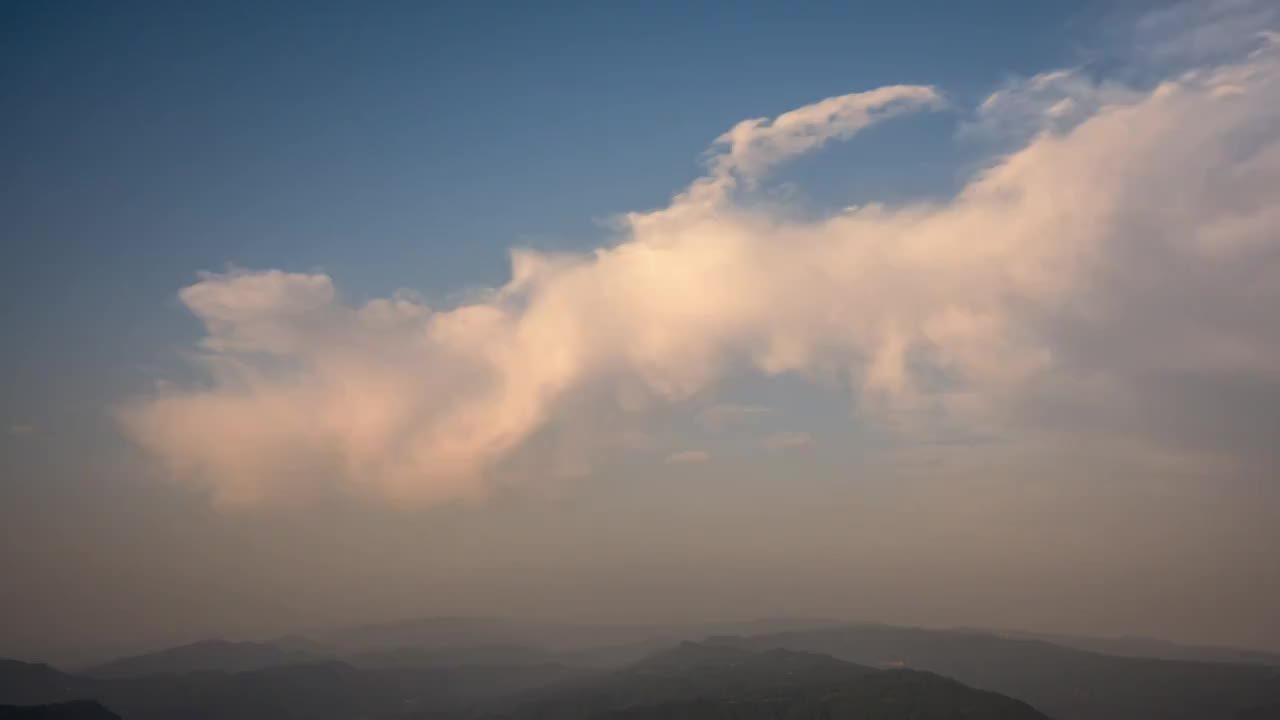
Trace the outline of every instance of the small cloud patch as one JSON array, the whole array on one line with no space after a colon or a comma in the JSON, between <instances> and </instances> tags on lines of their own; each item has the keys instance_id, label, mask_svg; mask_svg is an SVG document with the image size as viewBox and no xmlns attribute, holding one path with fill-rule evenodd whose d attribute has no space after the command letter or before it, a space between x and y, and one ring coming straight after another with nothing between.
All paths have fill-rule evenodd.
<instances>
[{"instance_id":1,"label":"small cloud patch","mask_svg":"<svg viewBox=\"0 0 1280 720\"><path fill-rule=\"evenodd\" d=\"M669 455L664 462L667 464L691 464L707 462L711 457L710 453L704 450L686 450Z\"/></svg>"},{"instance_id":2,"label":"small cloud patch","mask_svg":"<svg viewBox=\"0 0 1280 720\"><path fill-rule=\"evenodd\" d=\"M765 439L764 444L766 448L772 451L780 451L812 447L814 443L813 439L808 433L800 432L781 432L770 436Z\"/></svg>"},{"instance_id":3,"label":"small cloud patch","mask_svg":"<svg viewBox=\"0 0 1280 720\"><path fill-rule=\"evenodd\" d=\"M709 432L721 432L733 426L754 423L772 412L771 408L755 405L744 405L729 403L723 403L707 407L698 414L698 423Z\"/></svg>"}]
</instances>

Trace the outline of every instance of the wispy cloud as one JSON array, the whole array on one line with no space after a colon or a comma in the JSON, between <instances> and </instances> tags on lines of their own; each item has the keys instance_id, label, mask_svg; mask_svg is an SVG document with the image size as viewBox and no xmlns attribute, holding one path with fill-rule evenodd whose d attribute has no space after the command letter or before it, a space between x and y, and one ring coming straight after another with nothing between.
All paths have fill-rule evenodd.
<instances>
[{"instance_id":1,"label":"wispy cloud","mask_svg":"<svg viewBox=\"0 0 1280 720\"><path fill-rule=\"evenodd\" d=\"M29 424L13 424L9 426L9 431L11 435L20 436L27 435L33 433L35 429L33 425Z\"/></svg>"},{"instance_id":2,"label":"wispy cloud","mask_svg":"<svg viewBox=\"0 0 1280 720\"><path fill-rule=\"evenodd\" d=\"M1003 87L989 95L977 108L972 119L962 125L960 135L1007 142L1023 142L1041 132L1063 133L1094 116L1104 107L1125 105L1140 101L1143 93L1120 83L1093 79L1078 67L1041 73L1024 79L1010 80Z\"/></svg>"},{"instance_id":3,"label":"wispy cloud","mask_svg":"<svg viewBox=\"0 0 1280 720\"><path fill-rule=\"evenodd\" d=\"M814 443L812 438L808 433L789 431L769 435L764 441L764 447L773 451L778 451L811 447Z\"/></svg>"},{"instance_id":4,"label":"wispy cloud","mask_svg":"<svg viewBox=\"0 0 1280 720\"><path fill-rule=\"evenodd\" d=\"M727 403L720 403L703 409L698 415L699 423L707 430L713 432L720 432L732 426L755 423L771 413L772 409L764 406Z\"/></svg>"},{"instance_id":5,"label":"wispy cloud","mask_svg":"<svg viewBox=\"0 0 1280 720\"><path fill-rule=\"evenodd\" d=\"M959 425L976 434L1016 438L1096 433L1189 452L1230 452L1243 463L1267 455L1266 420L1279 406L1280 332L1267 309L1280 306L1280 121L1280 52L1265 43L1227 63L1173 76L1152 90L1084 82L1051 73L1007 88L984 112L1062 117L980 171L950 200L893 207L870 205L812 220L737 193L783 161L901 113L941 107L940 93L925 86L896 86L828 99L767 120L743 121L719 138L708 159L709 172L659 210L626 215L620 240L583 256L513 251L511 280L466 304L432 309L411 295L346 304L329 276L276 271L209 274L181 293L182 301L207 327L200 358L208 382L137 399L121 412L127 429L177 477L208 485L223 502L251 502L325 486L424 504L483 497L506 460L590 393L630 398L628 408L678 403L708 390L733 367L765 374L822 372L847 377L860 415L906 434ZM1222 407L1227 391L1241 403Z\"/></svg>"},{"instance_id":6,"label":"wispy cloud","mask_svg":"<svg viewBox=\"0 0 1280 720\"><path fill-rule=\"evenodd\" d=\"M933 87L896 85L834 97L784 113L773 119L761 118L742 121L718 138L709 165L713 172L706 180L722 183L731 182L735 178L754 183L775 166L793 157L816 149L833 140L846 139L874 123L906 113L945 107L945 101Z\"/></svg>"},{"instance_id":7,"label":"wispy cloud","mask_svg":"<svg viewBox=\"0 0 1280 720\"><path fill-rule=\"evenodd\" d=\"M707 462L711 457L710 452L703 450L688 450L670 454L664 461L668 464L694 464Z\"/></svg>"},{"instance_id":8,"label":"wispy cloud","mask_svg":"<svg viewBox=\"0 0 1280 720\"><path fill-rule=\"evenodd\" d=\"M1180 0L1141 17L1136 24L1134 39L1138 55L1150 61L1164 63L1201 64L1206 62L1227 60L1248 49L1260 30L1271 29L1280 21L1280 7L1270 0Z\"/></svg>"}]
</instances>

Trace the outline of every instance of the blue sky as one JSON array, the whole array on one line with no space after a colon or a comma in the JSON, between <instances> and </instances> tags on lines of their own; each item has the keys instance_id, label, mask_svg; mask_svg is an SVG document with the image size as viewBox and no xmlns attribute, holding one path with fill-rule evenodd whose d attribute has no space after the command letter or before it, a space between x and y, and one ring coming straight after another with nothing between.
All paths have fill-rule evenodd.
<instances>
[{"instance_id":1,"label":"blue sky","mask_svg":"<svg viewBox=\"0 0 1280 720\"><path fill-rule=\"evenodd\" d=\"M1003 2L964 7L940 2L843 4L663 3L628 8L589 4L497 5L221 3L200 7L121 2L108 11L72 4L15 4L5 8L2 74L5 114L0 149L6 169L0 230L11 258L3 267L3 336L19 338L4 355L5 399L14 423L49 423L48 413L82 413L149 378L135 369L162 361L199 330L172 298L200 270L273 267L294 270L325 269L356 297L409 287L435 298L505 280L509 246L590 249L610 237L598 222L620 212L659 206L700 171L698 160L710 140L739 119L772 114L829 96L896 82L935 84L962 102L980 98L1007 78L1070 63L1093 41L1085 22L1099 11L1086 5ZM954 116L911 119L791 172L819 206L950 190L966 151L951 138ZM69 381L97 402L73 409L48 402Z\"/></svg>"}]
</instances>

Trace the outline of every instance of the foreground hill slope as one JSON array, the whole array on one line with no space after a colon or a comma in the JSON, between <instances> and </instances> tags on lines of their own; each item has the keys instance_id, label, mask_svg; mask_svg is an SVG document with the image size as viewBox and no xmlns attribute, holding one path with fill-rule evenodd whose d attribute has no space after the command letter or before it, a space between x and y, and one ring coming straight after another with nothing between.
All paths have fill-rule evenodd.
<instances>
[{"instance_id":1,"label":"foreground hill slope","mask_svg":"<svg viewBox=\"0 0 1280 720\"><path fill-rule=\"evenodd\" d=\"M0 705L38 705L78 699L84 696L90 683L84 679L64 673L46 664L24 662L0 658Z\"/></svg>"},{"instance_id":2,"label":"foreground hill slope","mask_svg":"<svg viewBox=\"0 0 1280 720\"><path fill-rule=\"evenodd\" d=\"M420 669L359 668L340 662L280 666L247 672L203 671L180 674L168 673L128 678L90 678L64 674L44 666L9 661L0 666L0 704L29 706L85 699L96 701L127 720L337 720L398 718L413 712L441 718L464 717L501 697L562 681L574 672L558 666L487 667L477 666Z\"/></svg>"},{"instance_id":3,"label":"foreground hill slope","mask_svg":"<svg viewBox=\"0 0 1280 720\"><path fill-rule=\"evenodd\" d=\"M64 703L30 706L18 706L0 705L0 720L122 720L119 716L95 701L73 701Z\"/></svg>"}]
</instances>

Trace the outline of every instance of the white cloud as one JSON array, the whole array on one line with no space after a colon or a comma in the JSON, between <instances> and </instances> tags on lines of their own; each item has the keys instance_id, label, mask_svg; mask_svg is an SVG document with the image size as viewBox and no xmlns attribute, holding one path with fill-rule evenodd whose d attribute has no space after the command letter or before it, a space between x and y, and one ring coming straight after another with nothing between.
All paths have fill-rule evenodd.
<instances>
[{"instance_id":1,"label":"white cloud","mask_svg":"<svg viewBox=\"0 0 1280 720\"><path fill-rule=\"evenodd\" d=\"M702 450L688 450L674 453L668 456L665 461L668 464L694 464L703 463L709 461L711 457L709 452Z\"/></svg>"},{"instance_id":2,"label":"white cloud","mask_svg":"<svg viewBox=\"0 0 1280 720\"><path fill-rule=\"evenodd\" d=\"M929 88L897 86L823 101L768 121L746 121L721 137L704 176L662 210L628 215L621 241L580 257L513 251L511 281L470 303L433 310L409 294L355 306L343 302L327 275L240 271L203 276L180 297L208 329L201 357L209 383L138 399L121 413L131 434L179 478L207 485L225 502L251 502L322 487L425 504L484 497L503 463L570 407L567 398L621 387L618 413L682 401L709 389L733 366L769 375L792 371L834 373L849 379L858 413L903 433L930 433L949 426L1006 439L1099 433L1196 452L1231 452L1246 461L1271 446L1262 439L1280 407L1280 333L1269 310L1280 305L1280 64L1273 44L1227 65L1179 75L1148 92L1077 83L1067 74L1039 76L1027 89L1011 86L982 112L1019 114L1025 104L1053 117L1074 113L1071 123L1051 124L972 179L949 201L890 208L871 204L812 221L736 198L730 190L784 160L905 110L937 108L940 96ZM1236 388L1240 405L1217 407L1225 387Z\"/></svg>"},{"instance_id":3,"label":"white cloud","mask_svg":"<svg viewBox=\"0 0 1280 720\"><path fill-rule=\"evenodd\" d=\"M719 179L732 175L751 181L757 180L780 162L818 148L832 140L847 139L873 123L905 113L928 109L938 109L946 105L940 95L931 87L898 85L834 97L784 113L773 119L761 118L742 121L716 140L718 152L712 155L713 177Z\"/></svg>"}]
</instances>

